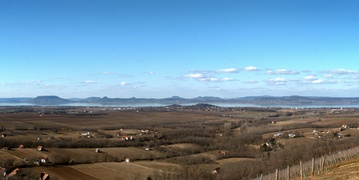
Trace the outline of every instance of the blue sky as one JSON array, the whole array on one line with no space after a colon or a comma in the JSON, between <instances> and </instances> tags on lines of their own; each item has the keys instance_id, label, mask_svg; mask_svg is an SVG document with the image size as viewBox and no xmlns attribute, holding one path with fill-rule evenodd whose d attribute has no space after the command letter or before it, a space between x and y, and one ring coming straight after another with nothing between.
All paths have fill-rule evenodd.
<instances>
[{"instance_id":1,"label":"blue sky","mask_svg":"<svg viewBox=\"0 0 359 180\"><path fill-rule=\"evenodd\" d=\"M159 98L177 96L190 98L200 96L237 97L263 95L284 96L289 95L359 97L359 14L357 1L305 0L292 1L284 0L219 1L205 0L154 0L150 1L130 0L33 0L1 0L0 8L0 97L35 97L41 95L57 95L64 98L97 96L120 97L150 97Z\"/></svg>"}]
</instances>

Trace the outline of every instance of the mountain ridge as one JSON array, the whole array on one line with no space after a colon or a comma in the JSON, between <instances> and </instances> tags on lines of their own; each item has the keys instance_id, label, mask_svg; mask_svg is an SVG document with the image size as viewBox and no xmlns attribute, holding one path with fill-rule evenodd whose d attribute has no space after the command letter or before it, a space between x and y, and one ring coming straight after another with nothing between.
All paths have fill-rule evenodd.
<instances>
[{"instance_id":1,"label":"mountain ridge","mask_svg":"<svg viewBox=\"0 0 359 180\"><path fill-rule=\"evenodd\" d=\"M174 96L167 98L138 98L134 97L128 98L113 98L105 97L71 98L67 99L58 97L59 96L51 95L49 96L38 96L34 98L0 98L0 103L12 103L10 104L27 103L37 105L63 105L70 104L83 103L105 105L117 105L140 104L162 104L166 105L177 104L186 104L205 103L209 104L214 103L239 104L260 105L298 105L359 105L359 97L332 97L310 96L300 96L296 95L290 96L249 96L233 98L224 98L209 96L201 96L193 98L183 98L178 96Z\"/></svg>"}]
</instances>

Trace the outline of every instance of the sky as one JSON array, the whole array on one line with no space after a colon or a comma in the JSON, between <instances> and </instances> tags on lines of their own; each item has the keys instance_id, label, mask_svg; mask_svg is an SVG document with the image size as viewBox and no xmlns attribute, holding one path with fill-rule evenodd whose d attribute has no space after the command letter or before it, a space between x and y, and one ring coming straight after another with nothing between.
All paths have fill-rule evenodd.
<instances>
[{"instance_id":1,"label":"sky","mask_svg":"<svg viewBox=\"0 0 359 180\"><path fill-rule=\"evenodd\" d=\"M124 98L134 97L143 98L164 98L174 96L189 98L200 96L213 96L227 98L268 95L273 96L284 96L297 95L306 96L359 97L359 1L351 0L342 1L336 0L234 0L107 0L0 0L0 97L34 97L42 95L55 95L65 98L83 98L95 96L99 97Z\"/></svg>"}]
</instances>

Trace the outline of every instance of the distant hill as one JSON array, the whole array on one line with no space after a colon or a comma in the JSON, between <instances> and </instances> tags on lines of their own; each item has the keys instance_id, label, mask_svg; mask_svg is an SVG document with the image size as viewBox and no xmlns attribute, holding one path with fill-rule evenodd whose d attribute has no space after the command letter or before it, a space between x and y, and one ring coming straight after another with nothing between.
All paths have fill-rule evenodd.
<instances>
[{"instance_id":1,"label":"distant hill","mask_svg":"<svg viewBox=\"0 0 359 180\"><path fill-rule=\"evenodd\" d=\"M197 108L209 108L218 107L210 104L198 103L199 104L193 105L190 107Z\"/></svg>"},{"instance_id":2,"label":"distant hill","mask_svg":"<svg viewBox=\"0 0 359 180\"><path fill-rule=\"evenodd\" d=\"M57 96L39 96L29 101L31 103L38 105L56 105L67 104L73 102L73 101L66 99L61 98Z\"/></svg>"},{"instance_id":3,"label":"distant hill","mask_svg":"<svg viewBox=\"0 0 359 180\"><path fill-rule=\"evenodd\" d=\"M238 102L240 102L259 105L297 105L295 106L302 105L358 105L359 103L359 98L357 97L344 98L342 97L322 97L300 96L285 96L281 97L263 96L259 96L257 97L245 98L247 97L237 99Z\"/></svg>"},{"instance_id":4,"label":"distant hill","mask_svg":"<svg viewBox=\"0 0 359 180\"><path fill-rule=\"evenodd\" d=\"M64 99L57 96L39 96L35 98L0 98L0 103L29 103L37 105L65 105L71 103L79 103L105 105L129 105L133 104L136 105L147 104L145 105L156 104L171 105L175 104L179 105L186 104L214 104L218 103L229 104L244 104L249 105L272 106L302 106L321 105L325 106L332 105L359 105L359 97L323 97L301 96L284 96L280 97L272 96L252 96L236 98L226 98L212 97L202 96L194 98L183 98L178 96L174 96L169 98L155 99L157 98L134 98L136 97L128 98L90 97L85 99L79 98Z\"/></svg>"}]
</instances>

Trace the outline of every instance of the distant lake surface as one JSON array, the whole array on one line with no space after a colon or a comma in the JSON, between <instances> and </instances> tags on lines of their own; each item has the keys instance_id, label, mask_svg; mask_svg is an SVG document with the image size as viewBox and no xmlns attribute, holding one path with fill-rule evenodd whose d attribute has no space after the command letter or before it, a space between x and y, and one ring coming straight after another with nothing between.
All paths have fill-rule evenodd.
<instances>
[{"instance_id":1,"label":"distant lake surface","mask_svg":"<svg viewBox=\"0 0 359 180\"><path fill-rule=\"evenodd\" d=\"M107 105L91 103L71 103L67 104L51 105L39 105L28 103L0 103L0 106L50 106L48 107L55 106L64 106L85 107L152 107L169 106L173 104L152 103L146 103L126 104L117 104L119 105L113 104ZM221 107L259 107L266 108L264 107L272 108L276 107L281 108L359 108L359 105L347 105L349 104L343 105L263 105L249 104L227 103L207 103L209 104ZM195 105L199 103L189 103L187 104L177 104L179 105L186 106Z\"/></svg>"}]
</instances>

